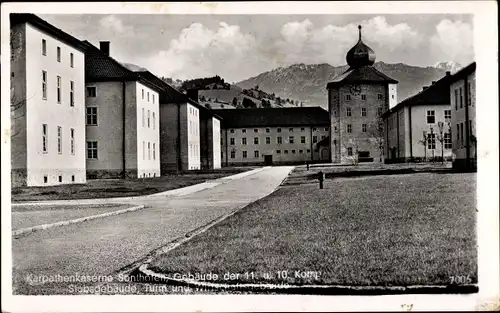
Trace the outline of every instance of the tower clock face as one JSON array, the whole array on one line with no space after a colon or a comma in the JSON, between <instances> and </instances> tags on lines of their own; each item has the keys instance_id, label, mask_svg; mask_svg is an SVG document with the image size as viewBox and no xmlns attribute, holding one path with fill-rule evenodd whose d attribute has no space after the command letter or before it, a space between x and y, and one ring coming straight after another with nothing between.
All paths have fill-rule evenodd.
<instances>
[{"instance_id":1,"label":"tower clock face","mask_svg":"<svg viewBox=\"0 0 500 313\"><path fill-rule=\"evenodd\" d=\"M350 88L350 90L351 94L356 95L360 94L361 92L361 86L359 85L352 85Z\"/></svg>"}]
</instances>

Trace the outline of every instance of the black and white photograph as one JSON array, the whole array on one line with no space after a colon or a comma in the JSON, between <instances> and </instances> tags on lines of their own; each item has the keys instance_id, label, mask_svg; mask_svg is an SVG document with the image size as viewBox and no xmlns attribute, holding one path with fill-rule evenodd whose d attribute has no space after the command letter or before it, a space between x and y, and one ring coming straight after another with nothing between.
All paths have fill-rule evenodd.
<instances>
[{"instance_id":1,"label":"black and white photograph","mask_svg":"<svg viewBox=\"0 0 500 313\"><path fill-rule=\"evenodd\" d=\"M492 1L378 2L340 2L126 3L6 3L2 3L2 294L10 297L6 311L154 311L371 310L410 311L429 310L499 310L498 263L498 48L497 3ZM143 296L142 305L130 296Z\"/></svg>"}]
</instances>

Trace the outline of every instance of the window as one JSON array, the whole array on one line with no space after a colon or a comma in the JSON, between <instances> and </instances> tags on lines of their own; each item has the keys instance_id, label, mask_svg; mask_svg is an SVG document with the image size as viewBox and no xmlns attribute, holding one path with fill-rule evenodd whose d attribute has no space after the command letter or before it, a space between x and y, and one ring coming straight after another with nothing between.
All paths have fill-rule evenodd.
<instances>
[{"instance_id":1,"label":"window","mask_svg":"<svg viewBox=\"0 0 500 313\"><path fill-rule=\"evenodd\" d=\"M444 148L447 149L452 149L452 146L451 133L449 132L445 133L444 134Z\"/></svg>"},{"instance_id":2,"label":"window","mask_svg":"<svg viewBox=\"0 0 500 313\"><path fill-rule=\"evenodd\" d=\"M326 138L325 135L323 135L319 138L322 140Z\"/></svg>"},{"instance_id":3,"label":"window","mask_svg":"<svg viewBox=\"0 0 500 313\"><path fill-rule=\"evenodd\" d=\"M246 133L246 129L242 129L242 133Z\"/></svg>"},{"instance_id":4,"label":"window","mask_svg":"<svg viewBox=\"0 0 500 313\"><path fill-rule=\"evenodd\" d=\"M303 126L301 129L301 132L305 132L305 128Z\"/></svg>"},{"instance_id":5,"label":"window","mask_svg":"<svg viewBox=\"0 0 500 313\"><path fill-rule=\"evenodd\" d=\"M362 124L362 132L365 133L367 132L367 124Z\"/></svg>"},{"instance_id":6,"label":"window","mask_svg":"<svg viewBox=\"0 0 500 313\"><path fill-rule=\"evenodd\" d=\"M383 95L382 94L378 94L377 97L378 100L383 100Z\"/></svg>"},{"instance_id":7,"label":"window","mask_svg":"<svg viewBox=\"0 0 500 313\"><path fill-rule=\"evenodd\" d=\"M307 153L310 153L312 151L309 149L307 149Z\"/></svg>"},{"instance_id":8,"label":"window","mask_svg":"<svg viewBox=\"0 0 500 313\"><path fill-rule=\"evenodd\" d=\"M242 151L242 158L247 158L247 151Z\"/></svg>"},{"instance_id":9,"label":"window","mask_svg":"<svg viewBox=\"0 0 500 313\"><path fill-rule=\"evenodd\" d=\"M380 106L377 110L377 116L381 116L382 114L382 109Z\"/></svg>"},{"instance_id":10,"label":"window","mask_svg":"<svg viewBox=\"0 0 500 313\"><path fill-rule=\"evenodd\" d=\"M271 137L270 139L270 137L266 137L266 144L270 144Z\"/></svg>"},{"instance_id":11,"label":"window","mask_svg":"<svg viewBox=\"0 0 500 313\"><path fill-rule=\"evenodd\" d=\"M281 154L281 150L276 150L277 155L278 154Z\"/></svg>"},{"instance_id":12,"label":"window","mask_svg":"<svg viewBox=\"0 0 500 313\"><path fill-rule=\"evenodd\" d=\"M44 183L47 183L48 181L48 176L44 176Z\"/></svg>"},{"instance_id":13,"label":"window","mask_svg":"<svg viewBox=\"0 0 500 313\"><path fill-rule=\"evenodd\" d=\"M151 160L151 146L149 141L147 145L148 151L148 160Z\"/></svg>"},{"instance_id":14,"label":"window","mask_svg":"<svg viewBox=\"0 0 500 313\"><path fill-rule=\"evenodd\" d=\"M464 144L464 124L462 123L460 123L460 131L461 145L463 148Z\"/></svg>"},{"instance_id":15,"label":"window","mask_svg":"<svg viewBox=\"0 0 500 313\"><path fill-rule=\"evenodd\" d=\"M70 106L74 106L74 82L72 81L70 81Z\"/></svg>"},{"instance_id":16,"label":"window","mask_svg":"<svg viewBox=\"0 0 500 313\"><path fill-rule=\"evenodd\" d=\"M145 125L145 110L146 109L142 108L142 127L146 126ZM191 128L191 120L190 122L190 130Z\"/></svg>"},{"instance_id":17,"label":"window","mask_svg":"<svg viewBox=\"0 0 500 313\"><path fill-rule=\"evenodd\" d=\"M317 141L317 136L313 136L313 143L316 143Z\"/></svg>"},{"instance_id":18,"label":"window","mask_svg":"<svg viewBox=\"0 0 500 313\"><path fill-rule=\"evenodd\" d=\"M58 177L58 181L61 182L62 182L62 177L60 174Z\"/></svg>"},{"instance_id":19,"label":"window","mask_svg":"<svg viewBox=\"0 0 500 313\"><path fill-rule=\"evenodd\" d=\"M367 116L367 113L366 108L361 108L361 116Z\"/></svg>"},{"instance_id":20,"label":"window","mask_svg":"<svg viewBox=\"0 0 500 313\"><path fill-rule=\"evenodd\" d=\"M318 130L317 129L317 128L314 127L312 130L313 132Z\"/></svg>"},{"instance_id":21,"label":"window","mask_svg":"<svg viewBox=\"0 0 500 313\"><path fill-rule=\"evenodd\" d=\"M351 124L347 124L347 133L352 133L352 125Z\"/></svg>"},{"instance_id":22,"label":"window","mask_svg":"<svg viewBox=\"0 0 500 313\"><path fill-rule=\"evenodd\" d=\"M277 132L280 133L281 132L281 128L277 128Z\"/></svg>"},{"instance_id":23,"label":"window","mask_svg":"<svg viewBox=\"0 0 500 313\"><path fill-rule=\"evenodd\" d=\"M57 62L61 62L61 48L59 47L57 47Z\"/></svg>"},{"instance_id":24,"label":"window","mask_svg":"<svg viewBox=\"0 0 500 313\"><path fill-rule=\"evenodd\" d=\"M155 128L155 112L153 112L152 115L152 126L154 130Z\"/></svg>"},{"instance_id":25,"label":"window","mask_svg":"<svg viewBox=\"0 0 500 313\"><path fill-rule=\"evenodd\" d=\"M337 112L335 109L333 112L333 117L336 117L337 113Z\"/></svg>"},{"instance_id":26,"label":"window","mask_svg":"<svg viewBox=\"0 0 500 313\"><path fill-rule=\"evenodd\" d=\"M234 133L234 129L232 129L231 128L230 133Z\"/></svg>"},{"instance_id":27,"label":"window","mask_svg":"<svg viewBox=\"0 0 500 313\"><path fill-rule=\"evenodd\" d=\"M150 96L149 98L150 93L148 91L147 93L147 102L151 101L150 100Z\"/></svg>"},{"instance_id":28,"label":"window","mask_svg":"<svg viewBox=\"0 0 500 313\"><path fill-rule=\"evenodd\" d=\"M361 100L366 100L366 95L364 94L361 95Z\"/></svg>"},{"instance_id":29,"label":"window","mask_svg":"<svg viewBox=\"0 0 500 313\"><path fill-rule=\"evenodd\" d=\"M144 99L144 89L142 89L142 99Z\"/></svg>"},{"instance_id":30,"label":"window","mask_svg":"<svg viewBox=\"0 0 500 313\"><path fill-rule=\"evenodd\" d=\"M42 99L47 99L47 73L46 71L42 71Z\"/></svg>"},{"instance_id":31,"label":"window","mask_svg":"<svg viewBox=\"0 0 500 313\"><path fill-rule=\"evenodd\" d=\"M293 132L293 128L289 128L289 132Z\"/></svg>"},{"instance_id":32,"label":"window","mask_svg":"<svg viewBox=\"0 0 500 313\"><path fill-rule=\"evenodd\" d=\"M74 147L74 130L72 127L70 130L70 152L73 156L75 154Z\"/></svg>"},{"instance_id":33,"label":"window","mask_svg":"<svg viewBox=\"0 0 500 313\"><path fill-rule=\"evenodd\" d=\"M394 98L395 100L395 95L394 94L391 96L393 100Z\"/></svg>"},{"instance_id":34,"label":"window","mask_svg":"<svg viewBox=\"0 0 500 313\"><path fill-rule=\"evenodd\" d=\"M147 127L150 128L150 110L148 110L147 119Z\"/></svg>"},{"instance_id":35,"label":"window","mask_svg":"<svg viewBox=\"0 0 500 313\"><path fill-rule=\"evenodd\" d=\"M435 111L433 110L427 110L427 123L430 124L434 124L435 122Z\"/></svg>"},{"instance_id":36,"label":"window","mask_svg":"<svg viewBox=\"0 0 500 313\"><path fill-rule=\"evenodd\" d=\"M98 124L97 107L89 107L87 108L86 109L86 113L87 125L96 125Z\"/></svg>"},{"instance_id":37,"label":"window","mask_svg":"<svg viewBox=\"0 0 500 313\"><path fill-rule=\"evenodd\" d=\"M72 175L71 177L71 181L74 182L75 182L75 175Z\"/></svg>"},{"instance_id":38,"label":"window","mask_svg":"<svg viewBox=\"0 0 500 313\"><path fill-rule=\"evenodd\" d=\"M278 144L282 144L282 137L277 137L277 142Z\"/></svg>"},{"instance_id":39,"label":"window","mask_svg":"<svg viewBox=\"0 0 500 313\"><path fill-rule=\"evenodd\" d=\"M42 55L46 56L46 40L44 39L42 39Z\"/></svg>"},{"instance_id":40,"label":"window","mask_svg":"<svg viewBox=\"0 0 500 313\"><path fill-rule=\"evenodd\" d=\"M288 150L284 150L284 154L288 154Z\"/></svg>"},{"instance_id":41,"label":"window","mask_svg":"<svg viewBox=\"0 0 500 313\"><path fill-rule=\"evenodd\" d=\"M254 133L258 133L258 129L254 129Z\"/></svg>"},{"instance_id":42,"label":"window","mask_svg":"<svg viewBox=\"0 0 500 313\"><path fill-rule=\"evenodd\" d=\"M247 143L247 138L242 138L242 145L246 145Z\"/></svg>"},{"instance_id":43,"label":"window","mask_svg":"<svg viewBox=\"0 0 500 313\"><path fill-rule=\"evenodd\" d=\"M324 131L328 131L329 129L330 128L326 127L325 126Z\"/></svg>"},{"instance_id":44,"label":"window","mask_svg":"<svg viewBox=\"0 0 500 313\"><path fill-rule=\"evenodd\" d=\"M349 95L345 95L345 99L346 101L350 101L351 100L351 96Z\"/></svg>"},{"instance_id":45,"label":"window","mask_svg":"<svg viewBox=\"0 0 500 313\"><path fill-rule=\"evenodd\" d=\"M43 153L48 153L48 129L47 124L42 124L42 149Z\"/></svg>"},{"instance_id":46,"label":"window","mask_svg":"<svg viewBox=\"0 0 500 313\"><path fill-rule=\"evenodd\" d=\"M295 154L296 152L296 150L291 150L292 154Z\"/></svg>"},{"instance_id":47,"label":"window","mask_svg":"<svg viewBox=\"0 0 500 313\"><path fill-rule=\"evenodd\" d=\"M62 154L62 130L61 126L57 126L57 153Z\"/></svg>"},{"instance_id":48,"label":"window","mask_svg":"<svg viewBox=\"0 0 500 313\"><path fill-rule=\"evenodd\" d=\"M432 133L429 133L428 136L428 145L427 149L431 150L436 149L436 134Z\"/></svg>"},{"instance_id":49,"label":"window","mask_svg":"<svg viewBox=\"0 0 500 313\"><path fill-rule=\"evenodd\" d=\"M458 89L455 89L454 92L455 108L455 110L458 110Z\"/></svg>"},{"instance_id":50,"label":"window","mask_svg":"<svg viewBox=\"0 0 500 313\"><path fill-rule=\"evenodd\" d=\"M257 151L254 151L254 156L255 158L259 158L259 151L255 150Z\"/></svg>"},{"instance_id":51,"label":"window","mask_svg":"<svg viewBox=\"0 0 500 313\"><path fill-rule=\"evenodd\" d=\"M469 120L469 135L472 136L473 136L472 121L473 120Z\"/></svg>"},{"instance_id":52,"label":"window","mask_svg":"<svg viewBox=\"0 0 500 313\"><path fill-rule=\"evenodd\" d=\"M57 76L57 103L61 103L61 77L59 76Z\"/></svg>"},{"instance_id":53,"label":"window","mask_svg":"<svg viewBox=\"0 0 500 313\"><path fill-rule=\"evenodd\" d=\"M468 82L467 86L468 94L467 92L468 98L468 106L471 106L472 102L471 86L471 82Z\"/></svg>"},{"instance_id":54,"label":"window","mask_svg":"<svg viewBox=\"0 0 500 313\"><path fill-rule=\"evenodd\" d=\"M258 137L254 137L254 144L259 144L259 138Z\"/></svg>"},{"instance_id":55,"label":"window","mask_svg":"<svg viewBox=\"0 0 500 313\"><path fill-rule=\"evenodd\" d=\"M352 147L348 147L347 150L347 154L348 156L352 156L353 154Z\"/></svg>"},{"instance_id":56,"label":"window","mask_svg":"<svg viewBox=\"0 0 500 313\"><path fill-rule=\"evenodd\" d=\"M235 150L231 151L230 156L230 158L234 159L235 157L235 151L233 151Z\"/></svg>"},{"instance_id":57,"label":"window","mask_svg":"<svg viewBox=\"0 0 500 313\"><path fill-rule=\"evenodd\" d=\"M306 137L305 136L301 136L301 143L305 143L306 141Z\"/></svg>"},{"instance_id":58,"label":"window","mask_svg":"<svg viewBox=\"0 0 500 313\"><path fill-rule=\"evenodd\" d=\"M292 144L294 143L294 138L295 137L291 136L289 138L289 143Z\"/></svg>"},{"instance_id":59,"label":"window","mask_svg":"<svg viewBox=\"0 0 500 313\"><path fill-rule=\"evenodd\" d=\"M302 154L303 152L303 150L299 150L299 153Z\"/></svg>"},{"instance_id":60,"label":"window","mask_svg":"<svg viewBox=\"0 0 500 313\"><path fill-rule=\"evenodd\" d=\"M464 107L463 106L463 94L461 86L459 89L460 104L460 108Z\"/></svg>"},{"instance_id":61,"label":"window","mask_svg":"<svg viewBox=\"0 0 500 313\"><path fill-rule=\"evenodd\" d=\"M97 141L87 141L87 158L90 159L97 159L98 157L98 145Z\"/></svg>"},{"instance_id":62,"label":"window","mask_svg":"<svg viewBox=\"0 0 500 313\"><path fill-rule=\"evenodd\" d=\"M72 67L73 69L74 65L74 57L73 53L70 53L70 67Z\"/></svg>"},{"instance_id":63,"label":"window","mask_svg":"<svg viewBox=\"0 0 500 313\"><path fill-rule=\"evenodd\" d=\"M96 87L87 87L87 97L96 97Z\"/></svg>"},{"instance_id":64,"label":"window","mask_svg":"<svg viewBox=\"0 0 500 313\"><path fill-rule=\"evenodd\" d=\"M451 120L451 110L444 110L445 121L446 120Z\"/></svg>"},{"instance_id":65,"label":"window","mask_svg":"<svg viewBox=\"0 0 500 313\"><path fill-rule=\"evenodd\" d=\"M230 138L230 145L235 145L235 138Z\"/></svg>"},{"instance_id":66,"label":"window","mask_svg":"<svg viewBox=\"0 0 500 313\"><path fill-rule=\"evenodd\" d=\"M266 133L269 133L270 131L270 129L268 128L266 128Z\"/></svg>"},{"instance_id":67,"label":"window","mask_svg":"<svg viewBox=\"0 0 500 313\"><path fill-rule=\"evenodd\" d=\"M155 104L155 96L153 93L152 98L152 103Z\"/></svg>"},{"instance_id":68,"label":"window","mask_svg":"<svg viewBox=\"0 0 500 313\"><path fill-rule=\"evenodd\" d=\"M460 126L461 125L457 124L457 145L459 144L460 140Z\"/></svg>"},{"instance_id":69,"label":"window","mask_svg":"<svg viewBox=\"0 0 500 313\"><path fill-rule=\"evenodd\" d=\"M346 116L350 117L351 115L352 117L352 113L351 108L346 108Z\"/></svg>"}]
</instances>

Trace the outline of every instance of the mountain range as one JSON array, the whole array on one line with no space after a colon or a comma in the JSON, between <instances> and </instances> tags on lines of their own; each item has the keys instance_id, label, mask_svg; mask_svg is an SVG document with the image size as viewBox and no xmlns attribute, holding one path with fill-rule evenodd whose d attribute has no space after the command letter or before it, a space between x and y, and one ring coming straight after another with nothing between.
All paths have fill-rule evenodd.
<instances>
[{"instance_id":1,"label":"mountain range","mask_svg":"<svg viewBox=\"0 0 500 313\"><path fill-rule=\"evenodd\" d=\"M348 65L340 66L333 66L327 63L306 65L302 63L300 64L294 64L287 67L280 67L260 74L254 77L236 83L236 85L244 89L251 88L257 85L263 90L270 93L274 93L283 98L290 98L297 99L304 102L306 106L316 106L327 107L327 95L326 84L336 76L342 73L348 69ZM403 100L421 91L424 86L430 85L432 81L436 81L446 75L446 71L455 72L461 68L460 64L453 62L441 62L433 66L424 67L412 66L401 63L393 64L384 63L379 61L374 64L375 68L398 81L398 102Z\"/></svg>"}]
</instances>

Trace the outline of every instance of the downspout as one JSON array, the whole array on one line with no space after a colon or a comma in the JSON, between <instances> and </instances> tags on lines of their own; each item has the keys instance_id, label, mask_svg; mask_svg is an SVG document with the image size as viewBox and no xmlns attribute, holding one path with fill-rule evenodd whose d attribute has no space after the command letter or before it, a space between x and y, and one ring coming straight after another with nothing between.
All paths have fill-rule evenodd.
<instances>
[{"instance_id":1,"label":"downspout","mask_svg":"<svg viewBox=\"0 0 500 313\"><path fill-rule=\"evenodd\" d=\"M311 162L314 161L313 152L314 154L313 145L313 139L312 141L313 134L312 136L313 132L313 127L310 127L310 142L311 158Z\"/></svg>"},{"instance_id":2,"label":"downspout","mask_svg":"<svg viewBox=\"0 0 500 313\"><path fill-rule=\"evenodd\" d=\"M209 129L208 124L209 120L207 118L205 121L205 130L206 128L205 134L205 138L206 138L204 147L205 149L205 154L206 164L209 169L211 168L210 164L209 163L210 158L209 157L209 145L210 147L209 138ZM212 143L213 145L213 142Z\"/></svg>"},{"instance_id":3,"label":"downspout","mask_svg":"<svg viewBox=\"0 0 500 313\"><path fill-rule=\"evenodd\" d=\"M412 136L412 117L411 113L412 111L412 107L410 106L408 106L409 112L409 138L410 154L410 158L413 158L412 147L413 147Z\"/></svg>"},{"instance_id":4,"label":"downspout","mask_svg":"<svg viewBox=\"0 0 500 313\"><path fill-rule=\"evenodd\" d=\"M123 173L123 178L126 178L126 98L125 100L126 94L126 82L122 80L122 124L122 137L123 135L122 142L122 153Z\"/></svg>"},{"instance_id":5,"label":"downspout","mask_svg":"<svg viewBox=\"0 0 500 313\"><path fill-rule=\"evenodd\" d=\"M226 167L228 167L228 149L229 143L228 145L228 140L227 127L225 130L225 143L226 151L225 156L226 160L225 164L226 162Z\"/></svg>"},{"instance_id":6,"label":"downspout","mask_svg":"<svg viewBox=\"0 0 500 313\"><path fill-rule=\"evenodd\" d=\"M176 146L176 152L177 166L177 170L178 172L182 170L181 153L181 120L180 107L180 103L177 103L177 127Z\"/></svg>"},{"instance_id":7,"label":"downspout","mask_svg":"<svg viewBox=\"0 0 500 313\"><path fill-rule=\"evenodd\" d=\"M468 83L467 76L465 76L464 81L464 88L465 114L465 122L466 142L466 165L467 169L469 169L471 164L470 155L470 148L469 150L470 144L470 140L469 119L469 114L468 101L470 94L469 96L468 89Z\"/></svg>"},{"instance_id":8,"label":"downspout","mask_svg":"<svg viewBox=\"0 0 500 313\"><path fill-rule=\"evenodd\" d=\"M397 132L396 130L397 138L397 146L398 152L397 154L399 160L400 154L400 145L399 128L399 113L400 112L396 111L397 123Z\"/></svg>"}]
</instances>

